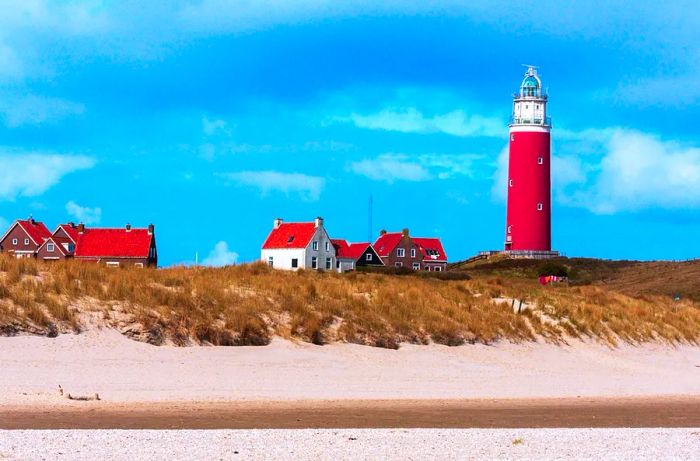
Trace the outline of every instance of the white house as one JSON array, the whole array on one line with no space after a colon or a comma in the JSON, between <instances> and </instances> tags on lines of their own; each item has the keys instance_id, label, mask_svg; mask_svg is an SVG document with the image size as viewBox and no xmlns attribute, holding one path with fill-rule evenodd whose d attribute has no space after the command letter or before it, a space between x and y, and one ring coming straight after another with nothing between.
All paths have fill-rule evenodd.
<instances>
[{"instance_id":1,"label":"white house","mask_svg":"<svg viewBox=\"0 0 700 461\"><path fill-rule=\"evenodd\" d=\"M308 269L313 270L336 270L336 251L323 225L323 219L319 217L312 222L292 223L285 223L279 218L275 219L273 228L262 246L261 255L261 260L274 268L288 270Z\"/></svg>"}]
</instances>

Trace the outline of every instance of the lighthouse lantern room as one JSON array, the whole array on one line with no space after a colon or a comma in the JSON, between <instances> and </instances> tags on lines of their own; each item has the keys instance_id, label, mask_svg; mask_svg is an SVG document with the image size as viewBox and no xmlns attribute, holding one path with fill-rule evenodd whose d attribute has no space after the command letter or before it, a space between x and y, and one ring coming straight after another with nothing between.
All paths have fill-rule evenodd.
<instances>
[{"instance_id":1,"label":"lighthouse lantern room","mask_svg":"<svg viewBox=\"0 0 700 461\"><path fill-rule=\"evenodd\" d=\"M513 257L544 258L555 256L559 253L551 252L551 217L550 140L551 122L547 114L547 96L535 67L528 66L519 90L514 96L512 118L509 126L510 130L507 195L505 251Z\"/></svg>"}]
</instances>

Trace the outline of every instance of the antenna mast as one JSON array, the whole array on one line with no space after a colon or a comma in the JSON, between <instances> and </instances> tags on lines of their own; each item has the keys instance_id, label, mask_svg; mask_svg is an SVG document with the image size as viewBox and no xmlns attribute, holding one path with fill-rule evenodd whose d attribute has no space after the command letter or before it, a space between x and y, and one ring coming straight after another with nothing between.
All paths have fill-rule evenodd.
<instances>
[{"instance_id":1,"label":"antenna mast","mask_svg":"<svg viewBox=\"0 0 700 461\"><path fill-rule=\"evenodd\" d=\"M372 219L373 221L373 198L372 194L369 195L368 210L368 242L372 243L373 229L372 231L373 224Z\"/></svg>"}]
</instances>

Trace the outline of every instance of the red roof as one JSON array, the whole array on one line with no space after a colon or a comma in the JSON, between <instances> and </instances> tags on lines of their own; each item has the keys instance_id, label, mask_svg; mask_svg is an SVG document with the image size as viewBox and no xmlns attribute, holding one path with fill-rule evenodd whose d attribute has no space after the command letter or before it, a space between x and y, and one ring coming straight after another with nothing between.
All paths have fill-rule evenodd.
<instances>
[{"instance_id":1,"label":"red roof","mask_svg":"<svg viewBox=\"0 0 700 461\"><path fill-rule=\"evenodd\" d=\"M32 219L26 220L20 220L16 221L16 225L19 225L25 232L37 245L41 245L45 240L51 236L51 233L48 229L43 223L36 221Z\"/></svg>"},{"instance_id":2,"label":"red roof","mask_svg":"<svg viewBox=\"0 0 700 461\"><path fill-rule=\"evenodd\" d=\"M74 243L77 243L78 237L78 231L77 226L73 223L67 223L65 224L60 224L54 232L54 236L58 231L61 227Z\"/></svg>"},{"instance_id":3,"label":"red roof","mask_svg":"<svg viewBox=\"0 0 700 461\"><path fill-rule=\"evenodd\" d=\"M272 249L293 248L297 249L306 248L316 231L316 226L314 222L306 223L293 223L281 223L278 227L273 229L265 241L262 247L264 249Z\"/></svg>"},{"instance_id":4,"label":"red roof","mask_svg":"<svg viewBox=\"0 0 700 461\"><path fill-rule=\"evenodd\" d=\"M447 261L447 256L439 238L413 238L413 240L421 251L426 261Z\"/></svg>"},{"instance_id":5,"label":"red roof","mask_svg":"<svg viewBox=\"0 0 700 461\"><path fill-rule=\"evenodd\" d=\"M148 258L153 236L149 234L148 229L137 229L133 228L128 231L124 228L92 228L84 230L84 233L78 235L75 252L75 257L86 258L114 257L123 258Z\"/></svg>"},{"instance_id":6,"label":"red roof","mask_svg":"<svg viewBox=\"0 0 700 461\"><path fill-rule=\"evenodd\" d=\"M57 250L64 255L68 255L72 254L63 246L64 243L69 244L74 243L70 239L58 237L51 236L38 248L40 248L46 245L50 242L53 242Z\"/></svg>"},{"instance_id":7,"label":"red roof","mask_svg":"<svg viewBox=\"0 0 700 461\"><path fill-rule=\"evenodd\" d=\"M370 242L351 243L350 245L346 240L338 239L330 239L336 250L336 254L337 258L358 260L365 253L366 249L370 246Z\"/></svg>"},{"instance_id":8,"label":"red roof","mask_svg":"<svg viewBox=\"0 0 700 461\"><path fill-rule=\"evenodd\" d=\"M374 248L377 253L380 257L384 257L388 256L391 252L400 242L403 236L402 232L396 232L394 233L385 233L380 236L374 244Z\"/></svg>"}]
</instances>

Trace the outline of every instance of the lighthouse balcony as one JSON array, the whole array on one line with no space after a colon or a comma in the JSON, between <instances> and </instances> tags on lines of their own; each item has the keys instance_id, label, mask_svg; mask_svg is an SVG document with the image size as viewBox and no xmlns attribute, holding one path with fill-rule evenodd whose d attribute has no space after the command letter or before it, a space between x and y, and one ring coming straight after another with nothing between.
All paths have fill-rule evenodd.
<instances>
[{"instance_id":1,"label":"lighthouse balcony","mask_svg":"<svg viewBox=\"0 0 700 461\"><path fill-rule=\"evenodd\" d=\"M551 126L551 117L536 118L512 117L511 118L508 124L513 125L534 125L547 126Z\"/></svg>"}]
</instances>

